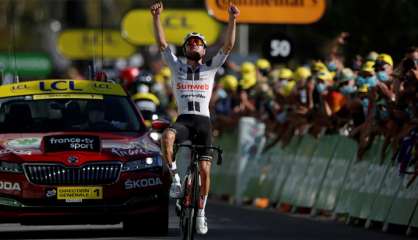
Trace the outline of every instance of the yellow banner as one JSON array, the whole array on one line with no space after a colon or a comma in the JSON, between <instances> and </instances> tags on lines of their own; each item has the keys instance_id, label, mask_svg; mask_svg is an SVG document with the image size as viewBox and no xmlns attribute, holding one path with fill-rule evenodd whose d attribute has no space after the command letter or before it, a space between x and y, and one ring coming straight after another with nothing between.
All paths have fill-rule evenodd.
<instances>
[{"instance_id":1,"label":"yellow banner","mask_svg":"<svg viewBox=\"0 0 418 240\"><path fill-rule=\"evenodd\" d=\"M204 35L209 45L213 44L219 37L221 30L221 25L204 11L200 10L164 10L161 16L161 20L164 30L166 38L168 43L180 46L183 44L184 37L191 32L198 32ZM122 36L124 37L130 42L137 45L150 45L156 43L154 38L152 18L151 14L149 10L132 10L122 19Z\"/></svg>"},{"instance_id":2,"label":"yellow banner","mask_svg":"<svg viewBox=\"0 0 418 240\"><path fill-rule=\"evenodd\" d=\"M122 38L119 31L115 30L104 30L103 32L99 29L91 29L89 30L67 30L62 32L59 36L57 46L60 53L70 59L89 59L103 57L108 59L125 58L130 56L135 53L135 47L131 45Z\"/></svg>"},{"instance_id":3,"label":"yellow banner","mask_svg":"<svg viewBox=\"0 0 418 240\"><path fill-rule=\"evenodd\" d=\"M57 199L60 200L75 200L94 199L103 199L103 188L101 187L57 187Z\"/></svg>"},{"instance_id":4,"label":"yellow banner","mask_svg":"<svg viewBox=\"0 0 418 240\"><path fill-rule=\"evenodd\" d=\"M110 95L126 96L125 92L119 84L112 83L106 82L102 82L87 80L39 80L35 81L31 81L12 84L4 85L0 86L0 98L7 97L30 95L57 94L69 93L78 94L87 94Z\"/></svg>"},{"instance_id":5,"label":"yellow banner","mask_svg":"<svg viewBox=\"0 0 418 240\"><path fill-rule=\"evenodd\" d=\"M233 3L239 8L240 12L237 22L242 23L278 24L307 24L316 22L323 16L326 6L325 0L206 0L207 11L218 20L225 22L228 22L228 14L227 9L231 1Z\"/></svg>"}]
</instances>

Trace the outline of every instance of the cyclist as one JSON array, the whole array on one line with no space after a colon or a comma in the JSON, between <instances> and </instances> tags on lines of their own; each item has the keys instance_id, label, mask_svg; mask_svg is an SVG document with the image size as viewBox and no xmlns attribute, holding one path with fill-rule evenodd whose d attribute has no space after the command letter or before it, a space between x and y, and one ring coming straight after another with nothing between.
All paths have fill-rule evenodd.
<instances>
[{"instance_id":1,"label":"cyclist","mask_svg":"<svg viewBox=\"0 0 418 240\"><path fill-rule=\"evenodd\" d=\"M156 40L165 61L168 65L173 75L171 84L178 108L179 115L175 123L163 133L162 140L162 148L163 156L173 176L173 181L170 190L170 196L174 198L181 198L181 182L176 170L176 165L173 161L173 148L174 142L182 142L187 140L191 140L192 144L203 145L211 145L212 141L211 136L211 128L209 108L209 104L214 83L214 78L218 68L222 66L235 44L236 18L239 14L239 10L235 5L231 4L228 8L229 18L225 41L224 45L213 58L203 63L203 59L206 53L207 44L203 35L193 32L186 35L183 45L183 51L186 57L186 63L179 60L171 51L167 44L160 19L160 15L163 10L163 5L160 1L156 1L150 8L153 18L154 32ZM208 230L205 214L205 207L210 185L210 169L212 156L209 151L198 154L202 157L199 162L201 177L201 193L196 220L196 232L199 234L206 234Z\"/></svg>"}]
</instances>

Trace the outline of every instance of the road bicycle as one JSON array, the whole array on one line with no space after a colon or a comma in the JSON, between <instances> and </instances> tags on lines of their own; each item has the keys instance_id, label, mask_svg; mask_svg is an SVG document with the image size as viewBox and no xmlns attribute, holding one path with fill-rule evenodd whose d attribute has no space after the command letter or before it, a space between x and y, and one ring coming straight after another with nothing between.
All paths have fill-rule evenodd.
<instances>
[{"instance_id":1,"label":"road bicycle","mask_svg":"<svg viewBox=\"0 0 418 240\"><path fill-rule=\"evenodd\" d=\"M222 160L222 151L219 147L211 146L200 145L182 144L175 144L175 155L180 148L188 148L191 153L191 160L186 172L184 180L182 189L183 193L181 198L177 200L176 205L176 212L180 219L180 230L183 240L193 240L195 232L196 217L200 199L200 188L201 184L199 164L200 159L199 152L206 150L213 150L217 151L217 164L221 166Z\"/></svg>"}]
</instances>

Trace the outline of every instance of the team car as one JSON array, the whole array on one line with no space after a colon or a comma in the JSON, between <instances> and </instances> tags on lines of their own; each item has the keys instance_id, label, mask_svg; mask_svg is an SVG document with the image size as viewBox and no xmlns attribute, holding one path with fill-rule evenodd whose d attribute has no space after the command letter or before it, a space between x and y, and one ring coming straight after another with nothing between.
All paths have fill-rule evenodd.
<instances>
[{"instance_id":1,"label":"team car","mask_svg":"<svg viewBox=\"0 0 418 240\"><path fill-rule=\"evenodd\" d=\"M101 224L118 223L122 221L125 230L152 231L165 234L168 229L168 190L171 182L168 171L163 163L158 142L158 131L164 128L164 123L156 121L152 130L145 126L139 110L119 84L85 80L37 80L0 86L0 221L5 223L16 222L24 224Z\"/></svg>"}]
</instances>

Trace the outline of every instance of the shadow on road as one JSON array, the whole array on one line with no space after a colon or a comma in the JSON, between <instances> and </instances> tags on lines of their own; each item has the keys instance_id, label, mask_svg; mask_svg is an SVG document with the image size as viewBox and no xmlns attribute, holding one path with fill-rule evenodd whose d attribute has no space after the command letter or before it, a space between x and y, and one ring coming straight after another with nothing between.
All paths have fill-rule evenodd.
<instances>
[{"instance_id":1,"label":"shadow on road","mask_svg":"<svg viewBox=\"0 0 418 240\"><path fill-rule=\"evenodd\" d=\"M50 230L46 229L44 230L6 231L0 231L0 239L62 239L93 238L102 238L109 239L131 237L143 236L149 238L158 237L159 239L162 237L178 237L180 233L178 229L169 229L168 234L164 236L152 235L146 235L136 234L125 232L121 229L85 229L63 230Z\"/></svg>"}]
</instances>

